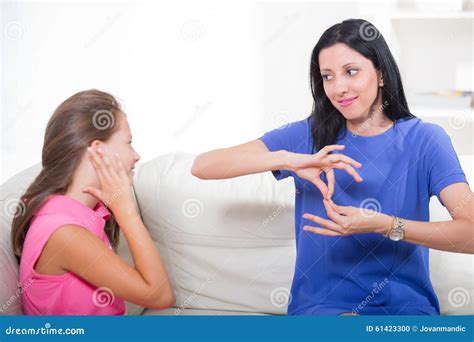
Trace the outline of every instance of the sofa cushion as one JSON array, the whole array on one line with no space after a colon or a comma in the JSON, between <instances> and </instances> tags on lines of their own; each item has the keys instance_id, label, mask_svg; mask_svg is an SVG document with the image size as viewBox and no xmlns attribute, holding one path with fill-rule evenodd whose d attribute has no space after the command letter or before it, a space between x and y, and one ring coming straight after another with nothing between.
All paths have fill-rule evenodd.
<instances>
[{"instance_id":1,"label":"sofa cushion","mask_svg":"<svg viewBox=\"0 0 474 342\"><path fill-rule=\"evenodd\" d=\"M171 308L161 310L157 310L147 309L143 312L143 316L167 315L172 316L172 315L187 316L233 316L252 315L256 315L260 316L264 314L254 312L242 311L230 311L218 310L196 309L187 309Z\"/></svg>"},{"instance_id":2,"label":"sofa cushion","mask_svg":"<svg viewBox=\"0 0 474 342\"><path fill-rule=\"evenodd\" d=\"M0 203L3 210L0 219L0 273L2 276L1 281L2 285L0 289L0 314L22 315L21 291L18 285L18 263L12 248L10 236L11 228L11 224L15 214L14 210L24 192L39 172L41 167L39 163L12 177L1 186L0 195Z\"/></svg>"},{"instance_id":3,"label":"sofa cushion","mask_svg":"<svg viewBox=\"0 0 474 342\"><path fill-rule=\"evenodd\" d=\"M176 306L180 309L205 309L229 311L242 311L275 314L285 314L287 305L295 258L294 221L294 187L291 179L277 183L270 173L256 174L232 179L204 181L192 176L190 172L194 157L187 154L177 153L162 156L141 165L136 178L135 189L143 219L157 245L172 279L176 300Z\"/></svg>"}]
</instances>

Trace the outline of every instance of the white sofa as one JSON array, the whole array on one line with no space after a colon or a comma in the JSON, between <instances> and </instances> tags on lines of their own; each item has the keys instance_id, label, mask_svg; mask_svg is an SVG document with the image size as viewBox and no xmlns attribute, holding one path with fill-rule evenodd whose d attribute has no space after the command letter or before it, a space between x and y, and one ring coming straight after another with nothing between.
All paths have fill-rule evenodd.
<instances>
[{"instance_id":1,"label":"white sofa","mask_svg":"<svg viewBox=\"0 0 474 342\"><path fill-rule=\"evenodd\" d=\"M127 314L136 315L230 315L285 314L294 266L295 252L294 227L294 187L291 178L278 182L269 173L246 176L228 180L204 181L193 177L190 172L194 156L182 153L173 153L158 157L137 167L134 187L139 208L145 224L163 257L171 277L176 298L176 307L161 311L145 309L127 302ZM431 277L440 302L442 315L474 315L474 293L473 264L474 256L430 250ZM0 314L21 314L21 297L17 288L18 267L10 245L11 207L39 171L39 164L16 175L1 186L1 204L3 209L0 224ZM431 221L449 219L449 214L436 198L431 198ZM473 179L473 156L460 157L461 162L471 184ZM119 254L131 263L131 257L125 240L122 235Z\"/></svg>"}]
</instances>

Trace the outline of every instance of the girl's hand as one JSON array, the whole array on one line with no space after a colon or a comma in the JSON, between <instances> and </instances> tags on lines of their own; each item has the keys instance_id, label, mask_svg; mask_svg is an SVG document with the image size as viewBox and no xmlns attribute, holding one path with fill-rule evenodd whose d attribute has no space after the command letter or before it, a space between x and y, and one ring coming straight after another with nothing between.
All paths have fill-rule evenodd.
<instances>
[{"instance_id":1,"label":"girl's hand","mask_svg":"<svg viewBox=\"0 0 474 342\"><path fill-rule=\"evenodd\" d=\"M102 201L105 205L111 209L115 216L121 213L125 213L130 214L136 212L131 185L131 181L125 170L124 166L117 153L110 157L103 152L100 148L96 150L88 146L86 153L94 169L100 184L100 189L90 186L86 186L82 191L91 195Z\"/></svg>"},{"instance_id":2,"label":"girl's hand","mask_svg":"<svg viewBox=\"0 0 474 342\"><path fill-rule=\"evenodd\" d=\"M327 215L331 219L329 220L307 213L303 215L303 218L310 220L324 228L308 226L304 226L303 229L317 234L328 236L343 236L366 233L375 233L386 234L390 229L392 221L392 217L379 212L364 208L360 208L349 206L338 206L331 200L323 200Z\"/></svg>"},{"instance_id":3,"label":"girl's hand","mask_svg":"<svg viewBox=\"0 0 474 342\"><path fill-rule=\"evenodd\" d=\"M327 145L315 154L311 155L291 153L289 155L290 160L288 162L290 170L294 171L298 176L311 182L320 190L326 200L330 200L334 192L335 179L334 174L334 168L344 170L352 176L358 183L363 181L359 174L355 171L354 167L359 168L363 165L349 157L342 154L328 154L331 152L337 150L342 150L346 147L343 145ZM327 186L320 178L322 172L325 172L328 182Z\"/></svg>"}]
</instances>

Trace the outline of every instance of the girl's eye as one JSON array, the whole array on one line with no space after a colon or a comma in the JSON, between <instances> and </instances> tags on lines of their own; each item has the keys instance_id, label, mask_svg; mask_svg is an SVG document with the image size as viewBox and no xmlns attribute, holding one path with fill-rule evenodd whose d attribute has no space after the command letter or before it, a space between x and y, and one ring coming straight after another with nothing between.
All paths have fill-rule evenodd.
<instances>
[{"instance_id":1,"label":"girl's eye","mask_svg":"<svg viewBox=\"0 0 474 342\"><path fill-rule=\"evenodd\" d=\"M323 80L328 80L332 79L332 76L330 75L321 75Z\"/></svg>"},{"instance_id":2,"label":"girl's eye","mask_svg":"<svg viewBox=\"0 0 474 342\"><path fill-rule=\"evenodd\" d=\"M357 74L358 70L359 69L348 69L347 72L350 76L352 76L356 74Z\"/></svg>"}]
</instances>

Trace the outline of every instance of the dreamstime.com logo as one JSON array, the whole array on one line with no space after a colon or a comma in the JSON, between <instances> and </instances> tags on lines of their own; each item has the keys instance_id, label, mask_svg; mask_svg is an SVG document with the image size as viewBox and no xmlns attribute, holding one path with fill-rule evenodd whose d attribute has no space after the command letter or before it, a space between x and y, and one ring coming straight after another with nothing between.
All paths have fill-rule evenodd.
<instances>
[{"instance_id":1,"label":"dreamstime.com logo","mask_svg":"<svg viewBox=\"0 0 474 342\"><path fill-rule=\"evenodd\" d=\"M103 308L113 304L115 298L114 294L111 289L110 289L106 287L101 287L96 289L93 293L92 300L95 306Z\"/></svg>"},{"instance_id":2,"label":"dreamstime.com logo","mask_svg":"<svg viewBox=\"0 0 474 342\"><path fill-rule=\"evenodd\" d=\"M203 211L204 211L204 207L201 201L197 200L199 199L188 199L183 203L182 208L182 212L186 218L195 218L201 215L202 215Z\"/></svg>"},{"instance_id":3,"label":"dreamstime.com logo","mask_svg":"<svg viewBox=\"0 0 474 342\"><path fill-rule=\"evenodd\" d=\"M24 284L20 283L17 283L17 289L15 292L15 294L10 297L0 308L0 314L6 313L9 308L14 304L19 301L21 296L26 289L33 283L32 279L31 278Z\"/></svg>"},{"instance_id":4,"label":"dreamstime.com logo","mask_svg":"<svg viewBox=\"0 0 474 342\"><path fill-rule=\"evenodd\" d=\"M10 198L4 203L3 210L3 211L7 218L13 219L23 215L25 213L26 209L26 205L24 201L18 198Z\"/></svg>"},{"instance_id":5,"label":"dreamstime.com logo","mask_svg":"<svg viewBox=\"0 0 474 342\"><path fill-rule=\"evenodd\" d=\"M371 292L356 306L358 307L353 308L352 311L353 314L359 314L360 309L361 310L369 304L376 296L379 292L381 292L384 287L389 283L389 279L385 278L382 282L378 283L379 282L374 282L373 285Z\"/></svg>"},{"instance_id":6,"label":"dreamstime.com logo","mask_svg":"<svg viewBox=\"0 0 474 342\"><path fill-rule=\"evenodd\" d=\"M377 214L381 212L382 207L380 202L377 199L373 198L365 198L360 204L361 212L362 216L366 217L367 218L374 218Z\"/></svg>"},{"instance_id":7,"label":"dreamstime.com logo","mask_svg":"<svg viewBox=\"0 0 474 342\"><path fill-rule=\"evenodd\" d=\"M291 303L292 299L291 293L289 289L284 287L279 287L277 288L276 288L271 292L270 299L272 305L278 308L286 307L287 306Z\"/></svg>"},{"instance_id":8,"label":"dreamstime.com logo","mask_svg":"<svg viewBox=\"0 0 474 342\"><path fill-rule=\"evenodd\" d=\"M469 304L470 302L470 295L467 289L462 287L457 287L452 289L451 289L448 295L448 301L451 306L458 308Z\"/></svg>"},{"instance_id":9,"label":"dreamstime.com logo","mask_svg":"<svg viewBox=\"0 0 474 342\"><path fill-rule=\"evenodd\" d=\"M115 122L115 118L113 113L111 111L107 110L99 110L94 113L92 120L92 122L95 128L99 130L105 130L113 127Z\"/></svg>"},{"instance_id":10,"label":"dreamstime.com logo","mask_svg":"<svg viewBox=\"0 0 474 342\"><path fill-rule=\"evenodd\" d=\"M5 334L8 335L85 335L85 328L52 328L50 323L44 323L44 327L34 328L17 328L10 326L5 329Z\"/></svg>"},{"instance_id":11,"label":"dreamstime.com logo","mask_svg":"<svg viewBox=\"0 0 474 342\"><path fill-rule=\"evenodd\" d=\"M375 26L367 22L366 22L361 25L359 29L359 33L361 37L364 41L372 41L380 37L381 36L379 31L375 28Z\"/></svg>"}]
</instances>

